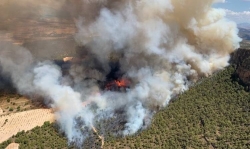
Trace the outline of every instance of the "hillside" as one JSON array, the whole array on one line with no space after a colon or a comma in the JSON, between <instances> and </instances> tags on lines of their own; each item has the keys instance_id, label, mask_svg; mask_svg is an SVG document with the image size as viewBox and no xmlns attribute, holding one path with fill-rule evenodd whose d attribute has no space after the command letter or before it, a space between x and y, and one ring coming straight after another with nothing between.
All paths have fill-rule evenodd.
<instances>
[{"instance_id":1,"label":"hillside","mask_svg":"<svg viewBox=\"0 0 250 149\"><path fill-rule=\"evenodd\" d=\"M250 24L248 23L241 23L237 25L238 27L239 28L250 29Z\"/></svg>"},{"instance_id":2,"label":"hillside","mask_svg":"<svg viewBox=\"0 0 250 149\"><path fill-rule=\"evenodd\" d=\"M250 29L240 28L239 29L239 36L245 40L250 40Z\"/></svg>"},{"instance_id":3,"label":"hillside","mask_svg":"<svg viewBox=\"0 0 250 149\"><path fill-rule=\"evenodd\" d=\"M241 43L241 48L249 49L250 45L250 24L246 23L242 23L244 24L240 24L238 25L239 31L239 35L243 40Z\"/></svg>"},{"instance_id":4,"label":"hillside","mask_svg":"<svg viewBox=\"0 0 250 149\"><path fill-rule=\"evenodd\" d=\"M243 86L238 83L233 76L235 69L232 65L224 70L207 79L203 79L189 90L181 95L154 116L153 122L149 128L133 136L121 138L109 137L105 136L105 148L187 148L250 148L250 138L249 133L250 119L249 115L250 109L250 93L245 91ZM67 145L66 140L60 135L61 137L57 136L58 132L54 130L57 129L51 125L45 127L37 128L22 135L19 134L8 141L1 144L0 148L4 148L12 140L20 140L15 142L20 143L20 148L30 148L35 147L34 142L30 134L35 135L34 132L39 132L39 139L35 139L36 140L42 140L43 143L36 142L42 146L46 144L47 148L50 141L54 139L54 144L62 144ZM85 145L88 144L95 148L98 148L98 143L100 147L100 140L96 137L95 143L87 143L93 139L88 139ZM51 138L45 139L48 133L47 129L50 129ZM90 148L90 146L85 146L85 148ZM26 138L25 141L20 141ZM92 136L95 136L94 132Z\"/></svg>"},{"instance_id":5,"label":"hillside","mask_svg":"<svg viewBox=\"0 0 250 149\"><path fill-rule=\"evenodd\" d=\"M123 121L115 121L111 118L95 124L95 127L87 129L79 122L82 132L86 130L89 135L81 148L102 148L104 136L104 148L150 148L148 149L160 148L164 149L171 148L244 148L250 148L250 115L250 57L250 29L246 23L239 26L239 36L243 39L240 49L232 55L232 65L208 78L204 78L195 84L186 92L173 99L166 107L156 112L150 125L147 129L141 130L132 136L122 137L117 131L124 128ZM77 31L76 23L79 25L76 19L83 8L80 4L80 0L66 1L44 0L40 1L28 0L19 1L17 0L2 0L0 3L0 41L21 46L28 49L37 61L48 60L55 60L59 65L63 58L77 55L76 49L80 51L86 47L78 47L74 36ZM8 140L4 142L0 143L0 149L6 148L11 143L18 145L20 149L41 148L56 148L61 149L72 148L77 148L75 143L68 144L65 133L61 132L57 123L44 122L49 120L53 122L53 114L45 110L45 114L41 112L34 112L39 108L49 108L39 101L45 99L36 96L28 97L22 96L16 93L16 89L12 86L9 75L0 74L0 141ZM91 12L86 16L91 18L94 8L90 7L92 10L85 8L83 13ZM97 63L95 58L92 63L86 63L92 66ZM88 56L88 52L85 52L82 57ZM117 59L113 54L110 59ZM76 69L76 73L81 72L81 69ZM161 82L155 86L161 86Z\"/></svg>"},{"instance_id":6,"label":"hillside","mask_svg":"<svg viewBox=\"0 0 250 149\"><path fill-rule=\"evenodd\" d=\"M193 87L187 92L183 94L173 102L166 108L155 115L152 125L149 129L135 136L116 140L110 139L110 143L106 146L113 147L121 147L128 146L131 148L209 148L250 148L250 142L249 129L250 121L249 113L250 111L250 99L249 101L250 94L243 89L245 88L237 83L232 76L234 69L231 65L230 67L210 78L202 80L201 83Z\"/></svg>"}]
</instances>

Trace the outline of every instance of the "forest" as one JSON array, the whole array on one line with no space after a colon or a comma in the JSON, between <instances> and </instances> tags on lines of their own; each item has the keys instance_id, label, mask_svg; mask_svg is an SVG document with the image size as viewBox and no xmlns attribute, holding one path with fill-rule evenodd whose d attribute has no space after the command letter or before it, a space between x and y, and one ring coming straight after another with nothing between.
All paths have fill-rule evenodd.
<instances>
[{"instance_id":1,"label":"forest","mask_svg":"<svg viewBox=\"0 0 250 149\"><path fill-rule=\"evenodd\" d=\"M180 148L244 148L250 148L250 95L240 83L235 75L235 70L236 66L232 65L208 78L204 78L191 87L190 89L172 100L168 106L162 109L154 115L151 125L146 130L142 130L133 136L119 137L108 134L105 137L105 141L104 148L157 148L167 149L171 148L175 149ZM60 133L57 125L47 122L46 121L42 127L37 127L30 131L24 132L25 131L20 132L0 145L0 148L5 148L10 142L15 142L20 144L20 149L33 148L74 148L74 144L69 145L63 133ZM83 145L84 148L101 148L101 140L98 139L97 135L93 132Z\"/></svg>"}]
</instances>

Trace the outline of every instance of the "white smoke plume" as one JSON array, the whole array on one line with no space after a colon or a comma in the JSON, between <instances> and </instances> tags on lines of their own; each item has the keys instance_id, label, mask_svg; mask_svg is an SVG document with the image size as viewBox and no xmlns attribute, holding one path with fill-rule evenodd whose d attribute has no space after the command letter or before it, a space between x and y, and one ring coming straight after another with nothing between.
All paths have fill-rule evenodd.
<instances>
[{"instance_id":1,"label":"white smoke plume","mask_svg":"<svg viewBox=\"0 0 250 149\"><path fill-rule=\"evenodd\" d=\"M78 33L75 35L75 39L78 44L83 47L82 51L84 52L80 63L72 64L68 76L63 76L60 68L55 65L51 62L36 63L30 58L14 66L16 59L12 59L13 55L5 56L2 54L5 50L1 47L0 63L3 68L3 72L11 74L13 80L20 92L28 94L32 93L41 95L46 100L52 101L50 106L58 110L56 112L58 122L70 141L78 141L82 142L88 135L87 130L102 120L114 118L118 121L122 118L126 122L123 129L119 131L123 135L132 135L149 123L146 121L150 118L153 112L159 108L166 106L172 98L188 89L189 85L195 82L200 77L211 75L214 72L222 69L228 65L228 61L232 52L239 47L239 43L241 40L237 35L238 31L235 23L225 19L225 14L224 10L211 8L211 5L219 0L205 0L201 1L193 0L136 0L76 1L71 1L84 9L76 13L80 16L77 22ZM107 76L112 70L111 64L113 57L119 66L118 74L121 74L120 78L130 78L132 87L125 92L119 92L103 90L98 83L98 81L104 82ZM19 48L14 55L20 56L22 48ZM28 81L19 82L20 75ZM22 63L22 67L16 67ZM121 114L117 116L119 109ZM25 65L29 59L28 65Z\"/></svg>"},{"instance_id":2,"label":"white smoke plume","mask_svg":"<svg viewBox=\"0 0 250 149\"><path fill-rule=\"evenodd\" d=\"M69 141L73 141L81 136L80 131L81 130L74 129L76 124L77 125L73 118L75 118L79 115L81 115L84 119L84 121L88 127L91 127L92 119L92 113L89 112L82 108L81 96L80 93L74 91L71 87L67 86L64 86L60 84L60 79L62 75L59 69L55 66L49 64L43 63L39 63L34 69L34 81L33 83L36 88L43 93L43 97L50 99L54 100L53 101L52 107L56 108L58 109L56 113L57 118L61 127L65 132L69 140Z\"/></svg>"}]
</instances>

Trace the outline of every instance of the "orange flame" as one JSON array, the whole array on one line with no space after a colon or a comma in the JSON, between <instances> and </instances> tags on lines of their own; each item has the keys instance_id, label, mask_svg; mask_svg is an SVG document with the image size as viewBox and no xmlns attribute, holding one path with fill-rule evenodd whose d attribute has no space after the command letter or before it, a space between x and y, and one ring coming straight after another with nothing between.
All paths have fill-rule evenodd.
<instances>
[{"instance_id":1,"label":"orange flame","mask_svg":"<svg viewBox=\"0 0 250 149\"><path fill-rule=\"evenodd\" d=\"M109 82L105 87L105 88L109 90L110 89L113 87L120 87L118 88L124 87L128 87L130 85L130 81L126 79L122 78L124 79L120 79Z\"/></svg>"},{"instance_id":2,"label":"orange flame","mask_svg":"<svg viewBox=\"0 0 250 149\"><path fill-rule=\"evenodd\" d=\"M127 87L127 85L128 85L126 80L124 79L120 79L122 80L115 80L116 85L119 87Z\"/></svg>"}]
</instances>

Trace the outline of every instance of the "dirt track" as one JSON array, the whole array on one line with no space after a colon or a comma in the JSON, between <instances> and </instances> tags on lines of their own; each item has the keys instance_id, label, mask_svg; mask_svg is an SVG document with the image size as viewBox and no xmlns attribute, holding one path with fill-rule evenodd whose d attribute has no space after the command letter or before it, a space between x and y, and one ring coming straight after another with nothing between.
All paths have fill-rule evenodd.
<instances>
[{"instance_id":1,"label":"dirt track","mask_svg":"<svg viewBox=\"0 0 250 149\"><path fill-rule=\"evenodd\" d=\"M20 131L25 130L25 131L30 130L35 127L38 126L42 126L45 121L55 122L54 121L55 119L54 114L53 114L51 109L35 109L37 110L32 110L18 113L14 113L9 115L4 116L0 116L0 142L1 144L4 140L5 141L13 135Z\"/></svg>"}]
</instances>

